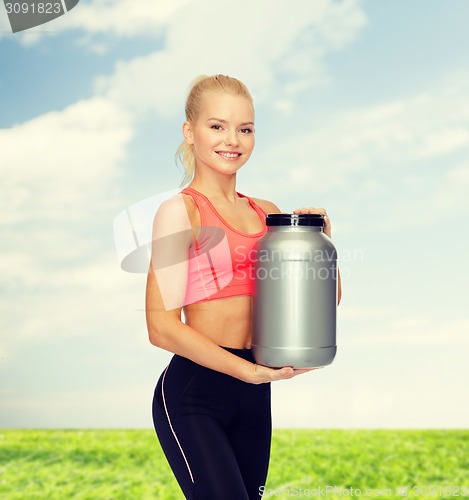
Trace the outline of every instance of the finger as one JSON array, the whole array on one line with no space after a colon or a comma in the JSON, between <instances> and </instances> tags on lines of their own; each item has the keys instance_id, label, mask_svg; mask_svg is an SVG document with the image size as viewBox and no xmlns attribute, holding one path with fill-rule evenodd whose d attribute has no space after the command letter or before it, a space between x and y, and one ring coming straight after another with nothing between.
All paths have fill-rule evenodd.
<instances>
[{"instance_id":1,"label":"finger","mask_svg":"<svg viewBox=\"0 0 469 500\"><path fill-rule=\"evenodd\" d=\"M286 378L290 378L294 376L294 369L291 367L284 367L277 371L279 378L283 379Z\"/></svg>"},{"instance_id":2,"label":"finger","mask_svg":"<svg viewBox=\"0 0 469 500\"><path fill-rule=\"evenodd\" d=\"M320 367L314 367L316 368L300 369L296 369L294 370L295 374L299 374L309 372L315 370L320 369Z\"/></svg>"},{"instance_id":3,"label":"finger","mask_svg":"<svg viewBox=\"0 0 469 500\"><path fill-rule=\"evenodd\" d=\"M294 213L304 213L308 214L321 213L317 211L319 210L312 207L305 207L301 208L294 210Z\"/></svg>"},{"instance_id":4,"label":"finger","mask_svg":"<svg viewBox=\"0 0 469 500\"><path fill-rule=\"evenodd\" d=\"M327 217L327 212L325 208L307 207L303 207L294 210L293 213L304 213L317 214L321 214Z\"/></svg>"},{"instance_id":5,"label":"finger","mask_svg":"<svg viewBox=\"0 0 469 500\"><path fill-rule=\"evenodd\" d=\"M308 372L314 370L312 369L296 369L294 370L295 374L300 374Z\"/></svg>"}]
</instances>

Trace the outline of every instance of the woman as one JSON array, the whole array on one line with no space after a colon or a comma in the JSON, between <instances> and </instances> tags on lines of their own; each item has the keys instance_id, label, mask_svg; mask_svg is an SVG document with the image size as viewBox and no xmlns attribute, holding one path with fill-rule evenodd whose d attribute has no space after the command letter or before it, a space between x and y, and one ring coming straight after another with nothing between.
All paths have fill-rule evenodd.
<instances>
[{"instance_id":1,"label":"woman","mask_svg":"<svg viewBox=\"0 0 469 500\"><path fill-rule=\"evenodd\" d=\"M146 293L146 314L150 343L175 354L157 382L153 400L153 421L160 444L186 498L206 500L251 500L260 498L267 477L272 429L270 382L290 378L312 370L287 367L274 369L255 364L251 348L252 273L247 272L252 264L248 256L255 243L266 231L265 217L267 213L282 213L271 201L248 197L236 191L236 173L248 161L254 146L254 112L251 94L240 81L221 74L210 77L200 77L194 81L186 103L186 120L183 125L184 141L178 151L186 169L184 183L191 179L190 184L174 199L162 205L155 217L153 240L160 246L153 249ZM295 213L321 213L325 215L325 234L331 236L331 226L324 209L302 208ZM180 319L184 311L185 323ZM339 276L339 302L341 293Z\"/></svg>"}]
</instances>

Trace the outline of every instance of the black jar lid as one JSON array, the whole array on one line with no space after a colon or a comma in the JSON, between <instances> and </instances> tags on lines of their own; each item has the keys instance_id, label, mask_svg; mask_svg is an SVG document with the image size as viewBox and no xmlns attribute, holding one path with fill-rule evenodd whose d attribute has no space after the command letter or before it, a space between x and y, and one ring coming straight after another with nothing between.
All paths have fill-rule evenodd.
<instances>
[{"instance_id":1,"label":"black jar lid","mask_svg":"<svg viewBox=\"0 0 469 500\"><path fill-rule=\"evenodd\" d=\"M325 223L323 214L293 214L283 213L279 214L275 213L276 214L267 214L266 221L266 226L312 226L323 227Z\"/></svg>"}]
</instances>

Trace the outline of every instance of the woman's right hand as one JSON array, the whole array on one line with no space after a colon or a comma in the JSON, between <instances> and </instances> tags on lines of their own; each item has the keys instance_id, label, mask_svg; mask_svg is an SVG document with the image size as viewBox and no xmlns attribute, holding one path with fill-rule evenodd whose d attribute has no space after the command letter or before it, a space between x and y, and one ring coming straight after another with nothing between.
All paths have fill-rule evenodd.
<instances>
[{"instance_id":1,"label":"woman's right hand","mask_svg":"<svg viewBox=\"0 0 469 500\"><path fill-rule=\"evenodd\" d=\"M320 368L321 367L316 368L294 369L291 367L286 366L278 369L272 368L257 364L253 364L253 368L250 383L257 384L265 383L280 380L286 379L290 379L300 374L312 371Z\"/></svg>"}]
</instances>

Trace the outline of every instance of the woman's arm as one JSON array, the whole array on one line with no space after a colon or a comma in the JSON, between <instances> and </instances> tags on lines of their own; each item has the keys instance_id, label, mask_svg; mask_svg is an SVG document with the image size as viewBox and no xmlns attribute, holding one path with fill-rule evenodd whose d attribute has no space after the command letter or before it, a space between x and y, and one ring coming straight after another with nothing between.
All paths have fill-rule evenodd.
<instances>
[{"instance_id":1,"label":"woman's arm","mask_svg":"<svg viewBox=\"0 0 469 500\"><path fill-rule=\"evenodd\" d=\"M251 382L254 372L254 364L230 353L213 342L207 337L181 321L181 307L169 311L165 310L154 271L152 265L147 279L146 300L146 316L149 339L152 344L163 349L192 360L196 363L211 369L222 372L247 382Z\"/></svg>"}]
</instances>

